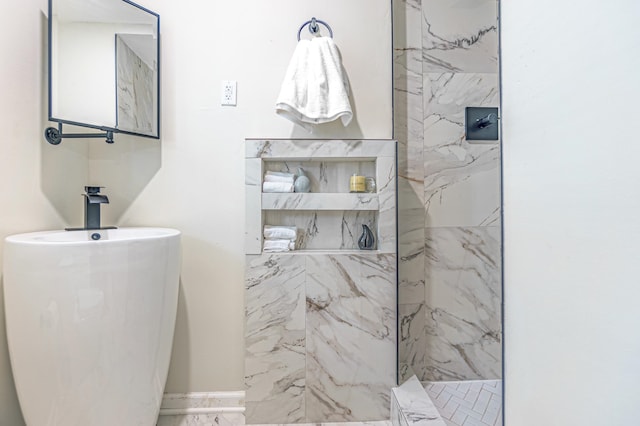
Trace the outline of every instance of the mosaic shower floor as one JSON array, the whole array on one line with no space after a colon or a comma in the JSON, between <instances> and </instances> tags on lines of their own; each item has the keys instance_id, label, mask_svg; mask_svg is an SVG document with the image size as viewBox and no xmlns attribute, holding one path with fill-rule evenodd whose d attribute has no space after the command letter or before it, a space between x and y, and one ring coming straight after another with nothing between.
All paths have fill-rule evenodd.
<instances>
[{"instance_id":1,"label":"mosaic shower floor","mask_svg":"<svg viewBox=\"0 0 640 426\"><path fill-rule=\"evenodd\" d=\"M502 384L500 380L483 380L478 381L438 382L426 382L422 384L445 422L449 426L502 426Z\"/></svg>"}]
</instances>

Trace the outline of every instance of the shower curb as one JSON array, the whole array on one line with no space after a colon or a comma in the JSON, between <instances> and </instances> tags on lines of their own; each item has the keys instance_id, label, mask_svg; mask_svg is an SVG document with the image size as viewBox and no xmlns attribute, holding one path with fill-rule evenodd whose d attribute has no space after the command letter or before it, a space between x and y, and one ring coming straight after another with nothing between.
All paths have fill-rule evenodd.
<instances>
[{"instance_id":1,"label":"shower curb","mask_svg":"<svg viewBox=\"0 0 640 426\"><path fill-rule=\"evenodd\" d=\"M392 388L391 415L392 426L447 426L447 425L421 383L414 375L398 387Z\"/></svg>"}]
</instances>

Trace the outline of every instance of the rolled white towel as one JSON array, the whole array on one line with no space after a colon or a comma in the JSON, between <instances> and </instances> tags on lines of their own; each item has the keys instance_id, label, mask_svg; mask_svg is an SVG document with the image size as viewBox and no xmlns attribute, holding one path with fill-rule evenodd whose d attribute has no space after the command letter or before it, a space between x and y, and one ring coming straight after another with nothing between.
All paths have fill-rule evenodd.
<instances>
[{"instance_id":1,"label":"rolled white towel","mask_svg":"<svg viewBox=\"0 0 640 426\"><path fill-rule=\"evenodd\" d=\"M263 232L264 238L277 240L280 239L286 239L295 241L297 237L297 228L294 226L275 226L265 225Z\"/></svg>"},{"instance_id":2,"label":"rolled white towel","mask_svg":"<svg viewBox=\"0 0 640 426\"><path fill-rule=\"evenodd\" d=\"M263 249L264 252L285 252L295 250L295 242L287 239L281 239L277 240L264 240Z\"/></svg>"},{"instance_id":3,"label":"rolled white towel","mask_svg":"<svg viewBox=\"0 0 640 426\"><path fill-rule=\"evenodd\" d=\"M287 176L283 176L268 174L266 174L264 178L265 183L266 182L280 182L289 183L293 184L295 179L294 175Z\"/></svg>"},{"instance_id":4,"label":"rolled white towel","mask_svg":"<svg viewBox=\"0 0 640 426\"><path fill-rule=\"evenodd\" d=\"M288 172L280 172L268 170L265 172L265 176L270 176L289 177L294 177L296 176L292 173Z\"/></svg>"},{"instance_id":5,"label":"rolled white towel","mask_svg":"<svg viewBox=\"0 0 640 426\"><path fill-rule=\"evenodd\" d=\"M293 183L279 182L263 182L263 192L268 193L287 193L294 192L294 188Z\"/></svg>"}]
</instances>

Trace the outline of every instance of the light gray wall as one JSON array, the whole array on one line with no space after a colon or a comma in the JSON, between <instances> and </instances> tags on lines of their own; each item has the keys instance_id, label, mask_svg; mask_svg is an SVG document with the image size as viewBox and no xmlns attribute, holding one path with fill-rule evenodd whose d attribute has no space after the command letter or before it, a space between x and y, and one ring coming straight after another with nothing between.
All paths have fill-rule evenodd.
<instances>
[{"instance_id":1,"label":"light gray wall","mask_svg":"<svg viewBox=\"0 0 640 426\"><path fill-rule=\"evenodd\" d=\"M390 4L389 0L326 1L322 2L293 0L233 2L199 2L197 11L174 1L151 1L147 6L161 15L162 87L162 140L160 144L140 139L131 143L91 144L90 179L105 186L114 197L104 217L121 225L158 225L175 227L183 231L183 261L181 294L175 343L167 390L175 392L243 389L244 253L244 139L248 137L269 138L339 138L388 138L392 137L391 92L391 37ZM274 112L276 98L295 45L298 27L313 16L328 21L334 32L334 40L340 49L353 91L354 122L345 129L338 123L332 123L311 134L294 126ZM220 80L238 80L238 107L220 107Z\"/></svg>"},{"instance_id":2,"label":"light gray wall","mask_svg":"<svg viewBox=\"0 0 640 426\"><path fill-rule=\"evenodd\" d=\"M88 148L71 143L56 149L45 142L43 136L47 114L46 109L45 39L47 2L43 0L28 0L20 2L1 2L0 7L0 55L4 58L0 67L0 81L2 85L0 100L0 124L3 134L0 140L0 179L2 186L0 193L0 238L4 239L7 235L34 230L60 228L66 225L68 220L77 223L82 218L80 190L69 186L68 182L82 182L88 179ZM0 423L9 426L17 426L23 424L12 379L5 333L4 300L0 291ZM0 244L0 260L3 248Z\"/></svg>"},{"instance_id":3,"label":"light gray wall","mask_svg":"<svg viewBox=\"0 0 640 426\"><path fill-rule=\"evenodd\" d=\"M46 117L44 39L46 0L3 2L0 6L0 55L7 59L0 68L3 87L0 105L3 133L1 140L0 175L5 183L0 194L0 237L26 231L61 228L82 223L81 190L88 183L106 186L111 203L103 208L103 222L120 225L175 226L183 232L183 263L179 309L172 363L166 390L171 392L243 390L244 142L246 137L383 138L392 137L391 76L391 16L389 0L319 1L284 0L232 2L199 2L189 5L169 0L139 1L143 5L161 14L162 54L162 141L118 136L113 146L100 141L67 140L57 147L47 145L42 136ZM311 136L274 113L275 100L295 44L298 27L315 15L331 24L352 86L355 118L346 130L337 124L324 126ZM4 327L0 327L0 423L12 426L21 424L20 416L10 372ZM238 80L238 107L220 107L220 80Z\"/></svg>"},{"instance_id":4,"label":"light gray wall","mask_svg":"<svg viewBox=\"0 0 640 426\"><path fill-rule=\"evenodd\" d=\"M637 390L640 373L640 308L638 237L640 233L640 146L638 142L639 57L638 52L640 4L634 0L615 1L524 0L502 4L503 125L505 272L505 355L506 425L511 426L550 425L619 426L637 424L640 417L640 394Z\"/></svg>"}]
</instances>

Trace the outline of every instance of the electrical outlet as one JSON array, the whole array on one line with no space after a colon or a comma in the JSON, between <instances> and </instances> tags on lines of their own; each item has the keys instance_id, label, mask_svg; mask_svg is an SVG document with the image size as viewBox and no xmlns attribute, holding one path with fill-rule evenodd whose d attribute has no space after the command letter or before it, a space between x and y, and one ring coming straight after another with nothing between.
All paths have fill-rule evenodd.
<instances>
[{"instance_id":1,"label":"electrical outlet","mask_svg":"<svg viewBox=\"0 0 640 426\"><path fill-rule=\"evenodd\" d=\"M221 83L221 105L232 106L236 106L237 102L237 82L230 80L223 80Z\"/></svg>"}]
</instances>

